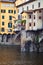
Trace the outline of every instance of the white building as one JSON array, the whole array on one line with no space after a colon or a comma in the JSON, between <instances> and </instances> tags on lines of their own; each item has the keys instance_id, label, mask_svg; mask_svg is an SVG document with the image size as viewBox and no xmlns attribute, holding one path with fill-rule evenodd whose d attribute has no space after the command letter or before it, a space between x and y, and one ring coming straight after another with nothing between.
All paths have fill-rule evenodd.
<instances>
[{"instance_id":1,"label":"white building","mask_svg":"<svg viewBox=\"0 0 43 65\"><path fill-rule=\"evenodd\" d=\"M26 1L25 3L23 3L17 6L18 9L20 11L18 12L18 17L20 19L23 18L23 16L25 16L23 13L25 12L25 13L27 13L27 14L25 18L26 19L26 30L37 30L37 29L42 29L43 28L43 0L28 0L28 1ZM32 14L30 14L32 12ZM23 14L23 16L21 16ZM29 17L27 17L28 15ZM24 12L22 13L22 12ZM28 12L30 12L28 13ZM22 14L21 13L22 13ZM27 18L26 18L27 17Z\"/></svg>"}]
</instances>

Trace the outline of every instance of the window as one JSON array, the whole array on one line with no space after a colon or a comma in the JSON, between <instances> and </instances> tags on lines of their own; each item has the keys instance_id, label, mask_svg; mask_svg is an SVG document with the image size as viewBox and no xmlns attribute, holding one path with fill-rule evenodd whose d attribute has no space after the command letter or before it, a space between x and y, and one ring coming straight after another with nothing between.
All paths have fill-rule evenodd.
<instances>
[{"instance_id":1,"label":"window","mask_svg":"<svg viewBox=\"0 0 43 65\"><path fill-rule=\"evenodd\" d=\"M34 21L34 25L35 27L35 23Z\"/></svg>"},{"instance_id":2,"label":"window","mask_svg":"<svg viewBox=\"0 0 43 65\"><path fill-rule=\"evenodd\" d=\"M14 10L14 14L16 14L16 10Z\"/></svg>"},{"instance_id":3,"label":"window","mask_svg":"<svg viewBox=\"0 0 43 65\"><path fill-rule=\"evenodd\" d=\"M41 10L39 10L39 13L41 13Z\"/></svg>"},{"instance_id":4,"label":"window","mask_svg":"<svg viewBox=\"0 0 43 65\"><path fill-rule=\"evenodd\" d=\"M20 19L20 15L18 15L18 19Z\"/></svg>"},{"instance_id":5,"label":"window","mask_svg":"<svg viewBox=\"0 0 43 65\"><path fill-rule=\"evenodd\" d=\"M34 5L32 5L32 9L34 9Z\"/></svg>"},{"instance_id":6,"label":"window","mask_svg":"<svg viewBox=\"0 0 43 65\"><path fill-rule=\"evenodd\" d=\"M35 16L34 14L34 18L35 20Z\"/></svg>"},{"instance_id":7,"label":"window","mask_svg":"<svg viewBox=\"0 0 43 65\"><path fill-rule=\"evenodd\" d=\"M0 30L3 32L6 30L3 28Z\"/></svg>"},{"instance_id":8,"label":"window","mask_svg":"<svg viewBox=\"0 0 43 65\"><path fill-rule=\"evenodd\" d=\"M29 15L29 18L31 18L31 15Z\"/></svg>"},{"instance_id":9,"label":"window","mask_svg":"<svg viewBox=\"0 0 43 65\"><path fill-rule=\"evenodd\" d=\"M22 15L18 15L18 18L19 20L22 19Z\"/></svg>"},{"instance_id":10,"label":"window","mask_svg":"<svg viewBox=\"0 0 43 65\"><path fill-rule=\"evenodd\" d=\"M38 7L40 7L40 1L38 4Z\"/></svg>"},{"instance_id":11,"label":"window","mask_svg":"<svg viewBox=\"0 0 43 65\"><path fill-rule=\"evenodd\" d=\"M22 11L24 11L24 8L22 6Z\"/></svg>"},{"instance_id":12,"label":"window","mask_svg":"<svg viewBox=\"0 0 43 65\"><path fill-rule=\"evenodd\" d=\"M13 10L8 10L8 13L13 13Z\"/></svg>"},{"instance_id":13,"label":"window","mask_svg":"<svg viewBox=\"0 0 43 65\"><path fill-rule=\"evenodd\" d=\"M27 9L28 11L28 7L27 5Z\"/></svg>"},{"instance_id":14,"label":"window","mask_svg":"<svg viewBox=\"0 0 43 65\"><path fill-rule=\"evenodd\" d=\"M5 13L7 11L5 10L1 10L1 13Z\"/></svg>"},{"instance_id":15,"label":"window","mask_svg":"<svg viewBox=\"0 0 43 65\"><path fill-rule=\"evenodd\" d=\"M36 12L35 10L34 13Z\"/></svg>"},{"instance_id":16,"label":"window","mask_svg":"<svg viewBox=\"0 0 43 65\"><path fill-rule=\"evenodd\" d=\"M12 28L12 23L8 23L8 27L11 28Z\"/></svg>"},{"instance_id":17,"label":"window","mask_svg":"<svg viewBox=\"0 0 43 65\"><path fill-rule=\"evenodd\" d=\"M2 25L4 25L4 22L2 22Z\"/></svg>"},{"instance_id":18,"label":"window","mask_svg":"<svg viewBox=\"0 0 43 65\"><path fill-rule=\"evenodd\" d=\"M31 26L31 23L29 23L29 26Z\"/></svg>"},{"instance_id":19,"label":"window","mask_svg":"<svg viewBox=\"0 0 43 65\"><path fill-rule=\"evenodd\" d=\"M4 16L2 16L2 19L4 19Z\"/></svg>"},{"instance_id":20,"label":"window","mask_svg":"<svg viewBox=\"0 0 43 65\"><path fill-rule=\"evenodd\" d=\"M12 20L12 16L9 16L9 20Z\"/></svg>"},{"instance_id":21,"label":"window","mask_svg":"<svg viewBox=\"0 0 43 65\"><path fill-rule=\"evenodd\" d=\"M39 19L41 19L41 16L39 16Z\"/></svg>"}]
</instances>

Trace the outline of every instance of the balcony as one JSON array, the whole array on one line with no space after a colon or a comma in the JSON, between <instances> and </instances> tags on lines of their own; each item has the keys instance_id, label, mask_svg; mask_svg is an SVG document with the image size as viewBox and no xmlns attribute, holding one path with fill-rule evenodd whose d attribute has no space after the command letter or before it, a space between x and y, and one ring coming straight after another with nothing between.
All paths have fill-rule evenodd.
<instances>
[{"instance_id":1,"label":"balcony","mask_svg":"<svg viewBox=\"0 0 43 65\"><path fill-rule=\"evenodd\" d=\"M8 29L8 32L12 32L12 29Z\"/></svg>"}]
</instances>

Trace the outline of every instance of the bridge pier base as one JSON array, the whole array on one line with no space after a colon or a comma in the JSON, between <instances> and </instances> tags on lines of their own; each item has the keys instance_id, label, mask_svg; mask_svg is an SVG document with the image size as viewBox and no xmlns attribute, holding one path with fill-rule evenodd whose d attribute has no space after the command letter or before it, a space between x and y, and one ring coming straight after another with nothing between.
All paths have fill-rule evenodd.
<instances>
[{"instance_id":1,"label":"bridge pier base","mask_svg":"<svg viewBox=\"0 0 43 65\"><path fill-rule=\"evenodd\" d=\"M25 52L25 43L26 35L26 31L22 30L21 33L21 52Z\"/></svg>"},{"instance_id":2,"label":"bridge pier base","mask_svg":"<svg viewBox=\"0 0 43 65\"><path fill-rule=\"evenodd\" d=\"M25 52L25 44L22 44L21 47L21 52Z\"/></svg>"},{"instance_id":3,"label":"bridge pier base","mask_svg":"<svg viewBox=\"0 0 43 65\"><path fill-rule=\"evenodd\" d=\"M23 52L29 50L29 52L37 52L38 50L37 44L39 46L38 44L38 42L36 42L37 39L36 39L37 35L39 36L40 39L40 34L37 34L37 32L36 33L33 33L33 32L26 32L26 31L23 31L21 32L21 52ZM42 46L40 45L40 47L39 47L39 52L42 52L43 50L42 49L43 49ZM41 44L40 42L39 44ZM31 41L31 42L28 42ZM43 36L43 35L42 36ZM29 38L28 37L29 37ZM27 38L28 38L28 39ZM28 47L28 48L27 47ZM26 48L27 48L27 49ZM41 51L42 50L42 51Z\"/></svg>"}]
</instances>

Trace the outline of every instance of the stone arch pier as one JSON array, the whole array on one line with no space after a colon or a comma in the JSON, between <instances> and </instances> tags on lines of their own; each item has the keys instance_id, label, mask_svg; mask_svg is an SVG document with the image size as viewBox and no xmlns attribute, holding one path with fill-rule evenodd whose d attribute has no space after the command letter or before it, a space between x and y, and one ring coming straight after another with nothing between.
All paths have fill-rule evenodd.
<instances>
[{"instance_id":1,"label":"stone arch pier","mask_svg":"<svg viewBox=\"0 0 43 65\"><path fill-rule=\"evenodd\" d=\"M43 30L39 30L35 31L31 30L32 31L24 31L24 29L21 33L21 50L22 52L27 51L32 52L36 51L34 52L43 52ZM41 43L41 41L42 41L42 42Z\"/></svg>"}]
</instances>

